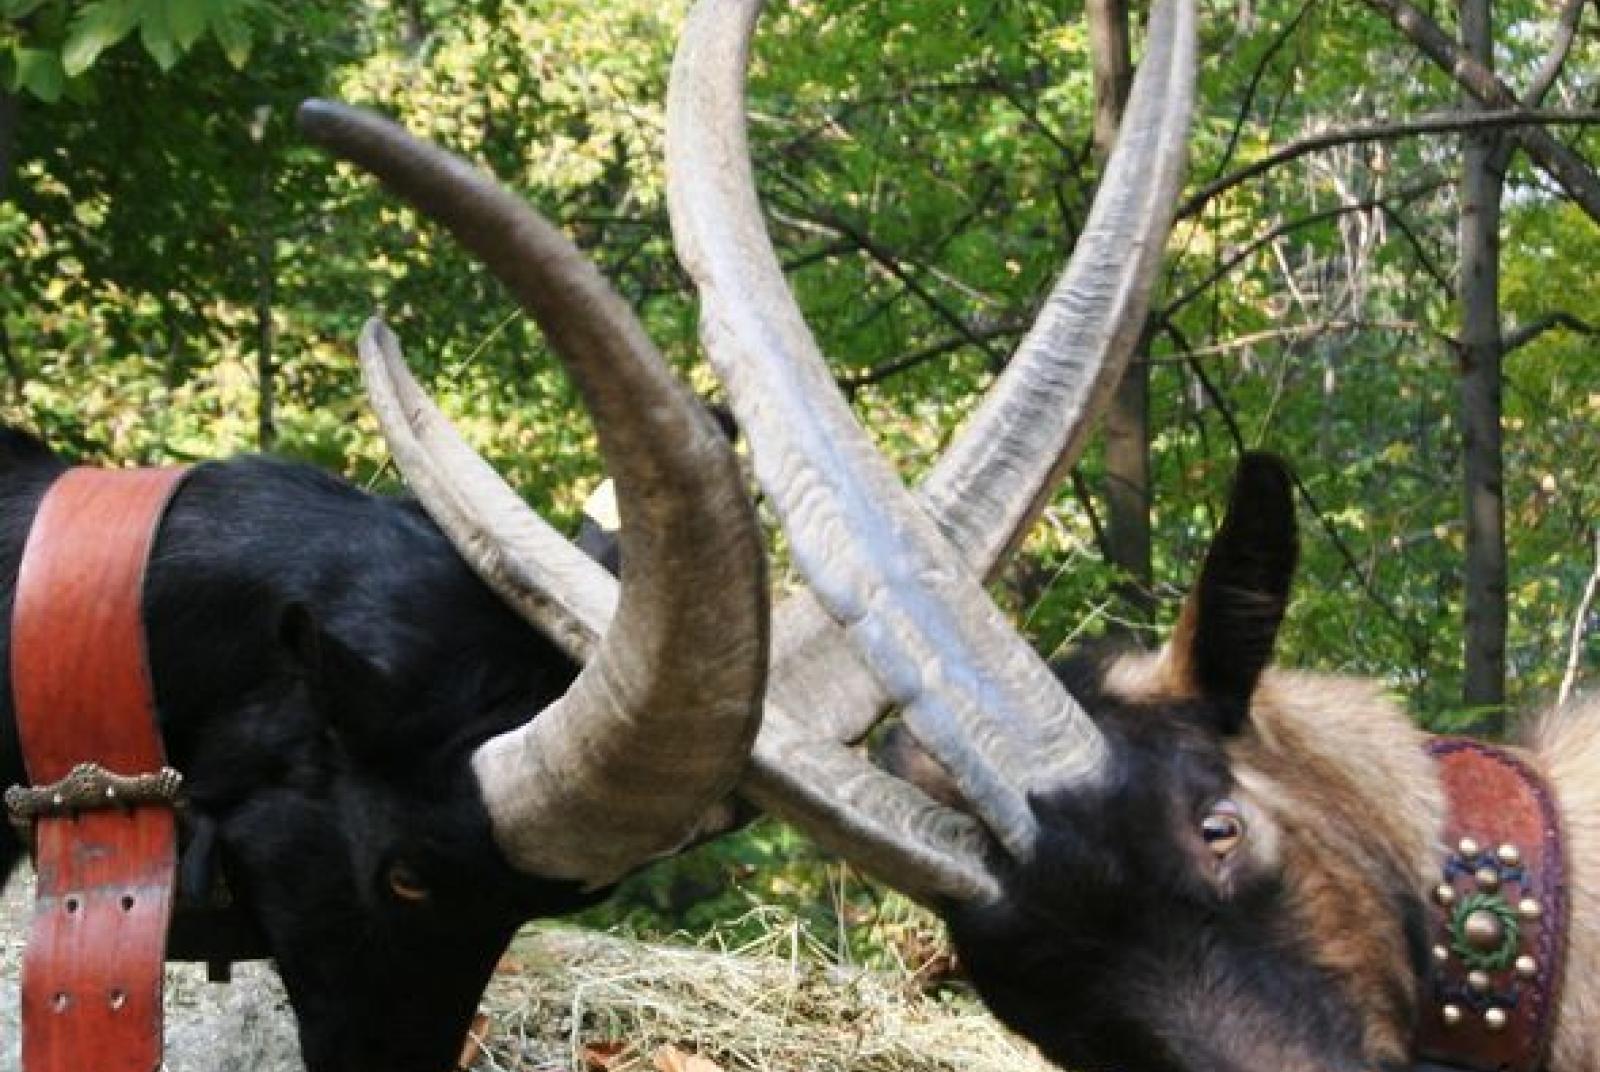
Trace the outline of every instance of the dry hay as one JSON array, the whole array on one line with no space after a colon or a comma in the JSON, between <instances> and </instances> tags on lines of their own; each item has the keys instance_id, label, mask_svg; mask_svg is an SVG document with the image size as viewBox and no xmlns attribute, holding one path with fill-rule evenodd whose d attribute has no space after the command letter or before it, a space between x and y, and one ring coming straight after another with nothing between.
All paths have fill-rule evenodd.
<instances>
[{"instance_id":1,"label":"dry hay","mask_svg":"<svg viewBox=\"0 0 1600 1072\"><path fill-rule=\"evenodd\" d=\"M950 993L930 997L918 991L907 972L873 972L842 965L792 921L773 916L760 940L740 948L648 944L566 928L535 926L520 935L486 994L487 1040L471 1072L711 1072L704 1064L675 1062L661 1057L697 1052L728 1072L1053 1072L1027 1045L1010 1036L969 997ZM166 974L167 1072L300 1072L293 1021L275 974L266 964L235 965L235 982L227 987L207 984L199 965L170 965ZM25 872L0 893L0 1072L17 1071L17 983L32 876Z\"/></svg>"},{"instance_id":2,"label":"dry hay","mask_svg":"<svg viewBox=\"0 0 1600 1072\"><path fill-rule=\"evenodd\" d=\"M1004 1031L971 997L948 992L931 996L920 992L903 976L832 964L796 924L771 929L757 942L739 949L650 945L574 930L541 929L524 932L490 990L487 1006L492 1016L485 1051L473 1066L474 1072L642 1072L663 1067L658 1052L664 1047L698 1053L728 1072L1053 1072L1029 1046Z\"/></svg>"}]
</instances>

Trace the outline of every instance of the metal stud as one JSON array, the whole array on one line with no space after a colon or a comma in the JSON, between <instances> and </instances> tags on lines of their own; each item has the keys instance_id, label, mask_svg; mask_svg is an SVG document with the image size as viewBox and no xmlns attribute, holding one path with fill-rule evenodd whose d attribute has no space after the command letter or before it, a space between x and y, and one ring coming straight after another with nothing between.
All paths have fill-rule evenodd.
<instances>
[{"instance_id":1,"label":"metal stud","mask_svg":"<svg viewBox=\"0 0 1600 1072\"><path fill-rule=\"evenodd\" d=\"M1488 953L1499 949L1505 939L1505 924L1495 912L1485 909L1479 909L1470 913L1462 925L1461 935L1471 947L1482 952Z\"/></svg>"},{"instance_id":2,"label":"metal stud","mask_svg":"<svg viewBox=\"0 0 1600 1072\"><path fill-rule=\"evenodd\" d=\"M1516 845L1506 843L1499 846L1496 852L1497 858L1501 864L1507 867L1518 867L1521 862L1521 854Z\"/></svg>"},{"instance_id":3,"label":"metal stud","mask_svg":"<svg viewBox=\"0 0 1600 1072\"><path fill-rule=\"evenodd\" d=\"M1487 866L1478 869L1475 873L1475 882L1480 889L1486 892L1494 892L1500 887L1500 876L1497 869Z\"/></svg>"},{"instance_id":4,"label":"metal stud","mask_svg":"<svg viewBox=\"0 0 1600 1072\"><path fill-rule=\"evenodd\" d=\"M1491 980L1488 972L1480 970L1474 970L1467 975L1467 985L1473 991L1480 994L1485 994L1490 990Z\"/></svg>"},{"instance_id":5,"label":"metal stud","mask_svg":"<svg viewBox=\"0 0 1600 1072\"><path fill-rule=\"evenodd\" d=\"M1435 888L1434 895L1436 902L1442 906L1449 907L1455 902L1456 894L1454 887L1448 883L1441 883Z\"/></svg>"},{"instance_id":6,"label":"metal stud","mask_svg":"<svg viewBox=\"0 0 1600 1072\"><path fill-rule=\"evenodd\" d=\"M1522 955L1515 960L1515 970L1518 976L1526 980L1534 979L1538 973L1538 962L1532 955Z\"/></svg>"},{"instance_id":7,"label":"metal stud","mask_svg":"<svg viewBox=\"0 0 1600 1072\"><path fill-rule=\"evenodd\" d=\"M1469 859L1475 858L1480 854L1481 848L1479 844L1475 839L1468 837L1463 837L1458 843L1458 850L1460 855Z\"/></svg>"},{"instance_id":8,"label":"metal stud","mask_svg":"<svg viewBox=\"0 0 1600 1072\"><path fill-rule=\"evenodd\" d=\"M1524 920L1538 920L1542 914L1542 909L1537 899L1530 897L1525 897L1518 903L1518 911Z\"/></svg>"},{"instance_id":9,"label":"metal stud","mask_svg":"<svg viewBox=\"0 0 1600 1072\"><path fill-rule=\"evenodd\" d=\"M1442 1021L1446 1027L1454 1027L1461 1023L1464 1015L1462 1009L1454 1004L1447 1004L1442 1007L1441 1012Z\"/></svg>"},{"instance_id":10,"label":"metal stud","mask_svg":"<svg viewBox=\"0 0 1600 1072\"><path fill-rule=\"evenodd\" d=\"M1494 1007L1485 1011L1483 1015L1483 1024L1488 1031L1497 1033L1505 1029L1509 1022L1509 1016L1503 1008Z\"/></svg>"}]
</instances>

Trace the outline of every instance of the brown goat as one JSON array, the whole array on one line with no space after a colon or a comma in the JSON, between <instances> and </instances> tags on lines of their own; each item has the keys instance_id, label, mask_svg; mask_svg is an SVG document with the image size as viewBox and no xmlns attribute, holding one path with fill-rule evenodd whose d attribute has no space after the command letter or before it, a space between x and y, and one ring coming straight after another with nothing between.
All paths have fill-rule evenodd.
<instances>
[{"instance_id":1,"label":"brown goat","mask_svg":"<svg viewBox=\"0 0 1600 1072\"><path fill-rule=\"evenodd\" d=\"M1194 5L1187 0L1155 4L1122 132L1072 260L1004 374L915 494L907 491L840 400L766 237L743 136L742 71L757 4L752 0L702 0L686 26L668 98L669 195L677 247L703 298L702 339L752 447L756 470L810 589L777 609L767 707L744 793L943 914L973 981L994 1012L1064 1067L1087 1072L1362 1072L1412 1067L1416 1024L1439 1014L1487 1031L1513 1014L1487 1001L1447 1013L1431 981L1441 945L1429 902L1445 868L1446 795L1426 738L1373 683L1268 670L1297 555L1292 486L1281 464L1261 454L1244 458L1227 515L1170 644L1156 656L1093 646L1049 667L1018 637L982 590L1074 457L1141 329L1152 270L1170 220L1194 71ZM1600 761L1581 729L1552 729L1528 762L1547 765L1566 806L1574 914L1594 920L1583 860L1595 861L1580 782L1600 782ZM1553 1072L1594 1072L1585 978L1594 954L1581 929L1573 936ZM928 756L896 778L849 750L893 707Z\"/></svg>"},{"instance_id":2,"label":"brown goat","mask_svg":"<svg viewBox=\"0 0 1600 1072\"><path fill-rule=\"evenodd\" d=\"M1404 923L1432 896L1440 877L1445 800L1435 763L1425 750L1426 736L1375 680L1268 668L1253 689L1246 728L1223 747L1246 832L1230 868L1280 875L1293 925L1307 936L1309 957L1345 988L1360 1025L1362 1061L1404 1067L1410 1059L1421 980L1427 975ZM1600 1067L1600 992L1590 974L1600 962L1600 701L1554 710L1531 720L1517 753L1552 785L1559 803L1566 840L1571 927L1548 1072L1587 1072ZM1156 712L1193 702L1199 694L1191 667L1197 619L1192 601L1171 641L1159 653L1124 653L1106 663L1103 690L1118 700ZM1233 511L1263 509L1261 502L1234 503Z\"/></svg>"}]
</instances>

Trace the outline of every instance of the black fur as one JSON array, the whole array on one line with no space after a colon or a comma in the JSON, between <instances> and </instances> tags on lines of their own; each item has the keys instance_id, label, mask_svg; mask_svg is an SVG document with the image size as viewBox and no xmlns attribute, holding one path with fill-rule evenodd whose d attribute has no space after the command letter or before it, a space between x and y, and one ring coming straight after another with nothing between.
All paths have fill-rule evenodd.
<instances>
[{"instance_id":1,"label":"black fur","mask_svg":"<svg viewBox=\"0 0 1600 1072\"><path fill-rule=\"evenodd\" d=\"M1192 597L1197 601L1198 625L1192 637L1194 670L1201 693L1218 701L1219 727L1225 734L1238 731L1257 681L1271 660L1273 644L1287 608L1289 589L1299 554L1292 488L1287 470L1277 459L1265 454L1245 454L1237 471L1225 519L1211 546Z\"/></svg>"},{"instance_id":2,"label":"black fur","mask_svg":"<svg viewBox=\"0 0 1600 1072\"><path fill-rule=\"evenodd\" d=\"M184 882L204 886L212 855L267 938L294 1007L309 1072L439 1072L452 1067L483 986L516 927L528 918L564 913L594 902L600 895L514 873L499 854L468 761L476 744L529 718L565 688L576 670L558 651L516 617L470 572L415 503L373 497L308 467L258 457L198 466L178 492L162 525L148 573L145 614L158 707L169 759L185 773L197 834L216 848L186 856ZM0 431L0 613L9 619L20 550L41 496L62 465L30 436ZM0 700L0 784L23 781L8 689ZM22 846L0 823L0 879L11 870ZM419 902L396 896L388 878L393 867L428 894ZM0 630L0 657L9 657L9 629Z\"/></svg>"},{"instance_id":3,"label":"black fur","mask_svg":"<svg viewBox=\"0 0 1600 1072\"><path fill-rule=\"evenodd\" d=\"M1212 803L1230 794L1232 779L1214 726L1222 711L1210 702L1150 706L1120 703L1099 690L1104 652L1087 652L1059 665L1058 672L1106 735L1115 756L1111 780L1093 793L1057 793L1034 802L1048 834L1034 861L1012 871L1001 904L955 907L945 913L962 958L982 996L998 1016L1064 1068L1088 1072L1254 1072L1265 1068L1306 1067L1292 1058L1318 1054L1318 1069L1356 1069L1359 1026L1343 1004L1335 981L1312 964L1275 874L1242 872L1225 884L1208 879L1210 859L1197 831ZM1275 1030L1286 1021L1296 1026L1293 1037L1277 1038Z\"/></svg>"},{"instance_id":4,"label":"black fur","mask_svg":"<svg viewBox=\"0 0 1600 1072\"><path fill-rule=\"evenodd\" d=\"M1226 519L1201 572L1187 626L1173 642L1189 646L1174 663L1185 677L1167 700L1127 700L1106 690L1107 670L1127 653L1106 645L1082 651L1056 666L1059 677L1104 733L1114 759L1103 785L1036 796L1032 802L1045 834L1033 859L1012 864L1000 903L950 905L944 913L973 982L994 1012L1062 1067L1087 1072L1258 1072L1288 1068L1343 1072L1372 1069L1362 1052L1362 1026L1339 982L1317 964L1288 903L1281 874L1241 854L1224 867L1201 837L1201 822L1213 805L1235 792L1225 746L1246 725L1251 695L1266 665L1285 609L1296 555L1293 503L1287 471L1269 456L1251 455L1242 463Z\"/></svg>"}]
</instances>

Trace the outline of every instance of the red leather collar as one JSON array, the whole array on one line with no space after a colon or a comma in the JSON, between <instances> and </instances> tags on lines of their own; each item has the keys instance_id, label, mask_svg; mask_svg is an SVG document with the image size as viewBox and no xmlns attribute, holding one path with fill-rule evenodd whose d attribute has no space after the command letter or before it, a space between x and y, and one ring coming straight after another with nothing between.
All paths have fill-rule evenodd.
<instances>
[{"instance_id":1,"label":"red leather collar","mask_svg":"<svg viewBox=\"0 0 1600 1072\"><path fill-rule=\"evenodd\" d=\"M1559 813L1550 787L1530 765L1508 750L1465 739L1438 737L1429 743L1445 789L1448 809L1441 879L1430 895L1431 972L1426 984L1415 1052L1419 1059L1446 1068L1489 1072L1539 1072L1548 1054L1559 999L1568 913L1564 848Z\"/></svg>"},{"instance_id":2,"label":"red leather collar","mask_svg":"<svg viewBox=\"0 0 1600 1072\"><path fill-rule=\"evenodd\" d=\"M176 855L176 772L165 769L146 654L142 615L143 576L157 526L184 470L73 470L60 477L43 499L24 549L12 619L11 676L18 728L32 790L13 787L6 795L14 817L33 823L37 889L35 911L23 966L23 1067L28 1072L153 1072L162 1057L162 968L173 896Z\"/></svg>"}]
</instances>

